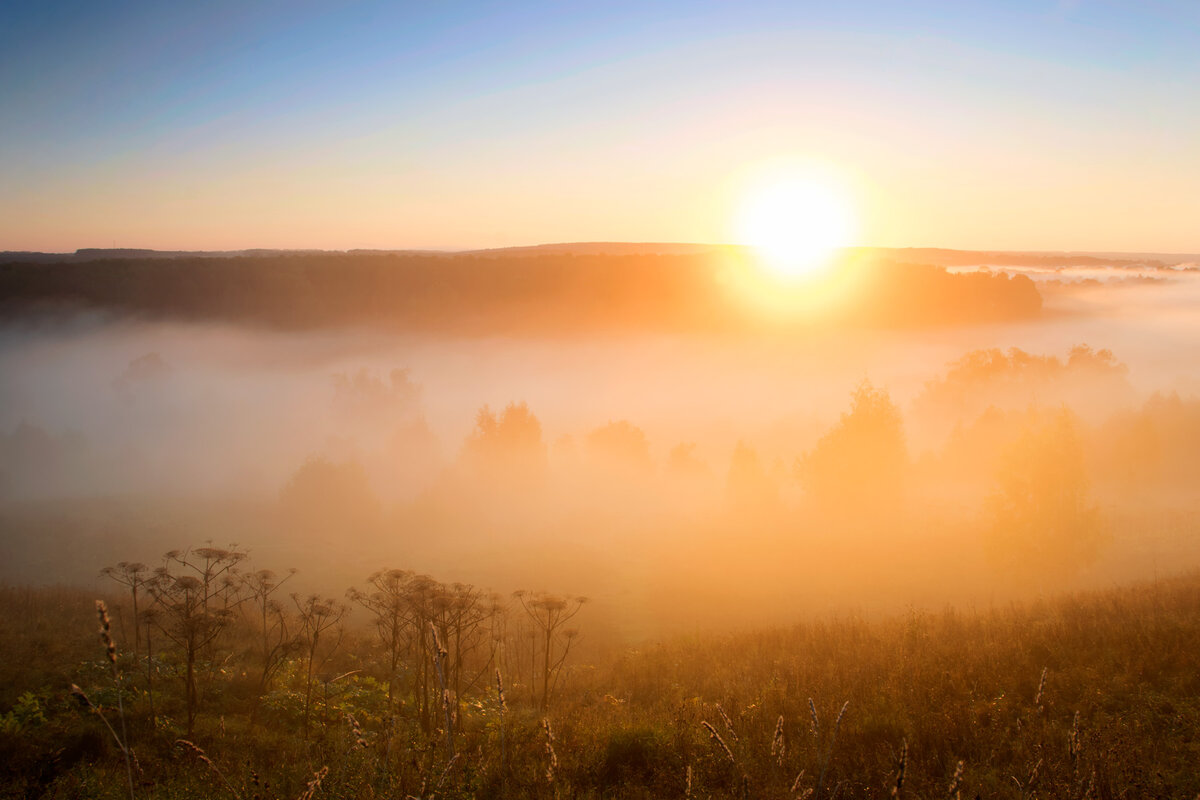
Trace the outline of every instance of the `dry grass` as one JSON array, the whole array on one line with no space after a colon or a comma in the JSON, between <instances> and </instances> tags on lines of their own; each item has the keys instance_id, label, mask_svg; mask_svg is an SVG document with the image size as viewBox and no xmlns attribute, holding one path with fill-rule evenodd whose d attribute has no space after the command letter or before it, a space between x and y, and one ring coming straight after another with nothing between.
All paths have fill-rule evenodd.
<instances>
[{"instance_id":1,"label":"dry grass","mask_svg":"<svg viewBox=\"0 0 1200 800\"><path fill-rule=\"evenodd\" d=\"M547 716L539 713L537 699L486 679L462 701L456 720L423 731L407 696L392 707L368 635L349 636L337 669L360 669L317 700L311 737L302 735L304 665L288 662L274 691L259 699L253 679L239 676L251 657L223 652L219 665L205 665L204 708L194 739L180 745L180 683L168 680L179 663L165 652L156 685L161 715L155 724L135 672L114 688L110 663L86 625L84 651L62 645L48 656L87 651L78 662L4 665L12 698L28 693L34 700L0 708L8 722L0 736L0 797L118 797L126 791L121 749L93 736L101 721L69 699L68 686L74 680L101 711L125 703L130 739L138 744L142 778L135 794L169 798L233 796L266 798L477 797L841 797L1194 797L1200 789L1196 763L1200 725L1200 577L1196 576L1021 606L934 614L912 613L874 624L848 617L744 634L676 639L574 668ZM0 612L11 619L19 608L32 619L62 617L59 636L73 636L75 614L61 590L3 590ZM11 652L27 654L38 625L17 624ZM446 726L453 726L454 758L446 754ZM117 666L127 656L117 644Z\"/></svg>"}]
</instances>

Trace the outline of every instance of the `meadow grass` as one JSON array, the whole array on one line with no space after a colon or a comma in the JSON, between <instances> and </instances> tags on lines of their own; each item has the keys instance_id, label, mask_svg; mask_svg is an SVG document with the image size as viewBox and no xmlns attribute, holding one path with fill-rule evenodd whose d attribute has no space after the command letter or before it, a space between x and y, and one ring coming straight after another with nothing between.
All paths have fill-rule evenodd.
<instances>
[{"instance_id":1,"label":"meadow grass","mask_svg":"<svg viewBox=\"0 0 1200 800\"><path fill-rule=\"evenodd\" d=\"M534 694L494 673L463 699L453 719L448 700L434 729L420 726L411 696L391 704L370 630L352 632L329 670L355 673L314 693L310 734L304 732L305 665L292 657L269 692L260 697L247 659L232 651L203 666L202 709L193 738L184 740L179 658L164 650L156 667L157 715L152 717L140 672L124 668L133 656L117 645L120 683L96 634L93 600L66 589L0 589L0 612L8 623L0 733L0 797L128 797L126 756L99 718L70 694L73 682L111 719L122 705L130 754L136 759L134 796L171 798L578 797L809 798L854 797L1195 797L1200 788L1200 576L1191 576L999 608L907 613L872 622L850 615L745 633L693 635L609 652L573 665L545 713ZM40 650L48 624L57 641Z\"/></svg>"}]
</instances>

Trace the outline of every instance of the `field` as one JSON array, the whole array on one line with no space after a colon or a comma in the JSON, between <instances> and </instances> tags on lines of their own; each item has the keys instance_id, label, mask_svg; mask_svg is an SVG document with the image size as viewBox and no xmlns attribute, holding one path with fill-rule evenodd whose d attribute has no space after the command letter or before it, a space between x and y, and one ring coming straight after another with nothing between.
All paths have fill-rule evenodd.
<instances>
[{"instance_id":1,"label":"field","mask_svg":"<svg viewBox=\"0 0 1200 800\"><path fill-rule=\"evenodd\" d=\"M0 667L0 797L316 798L433 797L1013 797L1192 797L1199 791L1200 721L1200 575L1018 605L930 614L915 611L872 622L845 615L775 629L669 638L635 648L563 648L588 635L538 623L571 614L575 599L537 595L500 599L404 573L383 574L353 601L402 597L390 630L364 605L340 622L341 603L313 597L255 607L249 579L236 591L188 622L208 640L195 650L195 702L190 732L186 650L155 630L134 654L129 594L107 597L115 662L108 658L93 597L76 589L6 587L0 593L7 641ZM166 586L143 585L142 614L177 614ZM159 616L162 632L187 636L187 625ZM420 626L432 620L439 645Z\"/></svg>"}]
</instances>

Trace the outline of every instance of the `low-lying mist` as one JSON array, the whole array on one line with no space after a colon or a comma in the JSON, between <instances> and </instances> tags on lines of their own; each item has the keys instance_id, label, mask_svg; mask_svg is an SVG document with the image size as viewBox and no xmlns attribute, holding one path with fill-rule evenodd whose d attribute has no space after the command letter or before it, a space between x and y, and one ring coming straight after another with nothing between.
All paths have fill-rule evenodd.
<instances>
[{"instance_id":1,"label":"low-lying mist","mask_svg":"<svg viewBox=\"0 0 1200 800\"><path fill-rule=\"evenodd\" d=\"M812 612L877 612L952 602L985 604L1200 566L1194 485L1200 474L1200 342L1191 312L1200 279L1182 270L1163 280L1130 281L1128 270L1090 266L1086 276L1038 275L1045 310L1037 319L921 329L815 326L799 331L601 331L580 335L456 335L342 326L291 331L212 321L141 320L92 312L41 323L13 318L0 333L0 579L23 583L92 582L102 567L124 559L156 563L163 552L211 542L247 546L257 566L300 569L296 584L337 595L382 567L398 567L501 590L530 588L589 595L587 627L625 637L791 619Z\"/></svg>"}]
</instances>

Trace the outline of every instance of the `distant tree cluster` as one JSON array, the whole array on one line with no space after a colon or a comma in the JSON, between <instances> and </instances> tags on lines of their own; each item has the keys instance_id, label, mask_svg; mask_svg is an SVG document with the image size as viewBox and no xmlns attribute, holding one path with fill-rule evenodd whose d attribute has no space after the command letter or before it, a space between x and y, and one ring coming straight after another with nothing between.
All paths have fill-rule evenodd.
<instances>
[{"instance_id":1,"label":"distant tree cluster","mask_svg":"<svg viewBox=\"0 0 1200 800\"><path fill-rule=\"evenodd\" d=\"M926 504L964 496L981 512L981 541L997 565L1012 573L1045 576L1071 573L1095 560L1105 539L1100 512L1089 499L1093 479L1110 480L1120 472L1150 476L1154 454L1173 453L1198 437L1190 430L1176 442L1168 441L1157 428L1184 430L1200 413L1178 399L1155 398L1142 413L1115 417L1102 429L1085 428L1072 411L1033 405L1018 411L991 408L957 425L942 448L914 456L909 449L903 415L886 390L864 381L851 392L848 410L787 468L781 459L766 462L749 442L737 442L724 473L724 518L729 524L778 526L789 518L814 523L834 536L838 530L883 532ZM424 524L447 525L447 514L466 524L485 522L494 533L547 522L536 514L550 508L549 493L566 509L581 508L598 498L637 520L630 507L642 488L687 492L713 489L714 473L686 441L673 448L660 468L653 462L646 433L628 420L611 421L588 432L578 453L570 436L557 442L551 459L538 418L525 403L511 403L499 412L483 406L454 466L435 481L423 500ZM314 541L323 530L381 531L384 512L359 464L315 458L302 465L280 495L291 533ZM978 351L952 363L946 378L931 382L919 401L971 408L962 396L999 383L1022 385L1034 374L1044 381L1081 374L1123 382L1125 369L1111 354L1081 345L1072 349L1066 361L1021 352ZM799 490L798 503L785 501L789 486ZM478 517L462 507L466 495ZM1178 461L1196 461L1179 453Z\"/></svg>"},{"instance_id":2,"label":"distant tree cluster","mask_svg":"<svg viewBox=\"0 0 1200 800\"><path fill-rule=\"evenodd\" d=\"M856 301L850 303L845 315L850 321L867 326L909 328L1018 320L1036 317L1042 310L1042 299L1033 281L1026 276L986 271L951 273L942 267L922 264L905 264L885 261L868 263L859 279L860 294Z\"/></svg>"},{"instance_id":3,"label":"distant tree cluster","mask_svg":"<svg viewBox=\"0 0 1200 800\"><path fill-rule=\"evenodd\" d=\"M1032 564L1035 568L1025 573L1042 574L1094 561L1103 537L1098 510L1088 499L1089 484L1085 473L1081 441L1073 415L1063 410L1047 419L1029 426L1004 450L995 492L987 499L991 522L987 542L995 557L1002 561Z\"/></svg>"},{"instance_id":4,"label":"distant tree cluster","mask_svg":"<svg viewBox=\"0 0 1200 800\"><path fill-rule=\"evenodd\" d=\"M508 404L498 415L485 405L477 414L475 427L465 443L463 455L466 466L480 477L509 483L527 483L544 478L548 467L546 446L543 441L541 423L524 402Z\"/></svg>"},{"instance_id":5,"label":"distant tree cluster","mask_svg":"<svg viewBox=\"0 0 1200 800\"><path fill-rule=\"evenodd\" d=\"M1084 343L1071 348L1065 360L1053 355L1036 355L1015 347L1005 351L996 348L970 351L950 364L945 374L926 383L923 392L914 400L913 409L918 418L952 421L977 415L990 407L1024 408L1030 405L1077 404L1100 394L1110 404L1132 399L1133 392L1128 380L1128 368L1108 349L1093 349Z\"/></svg>"},{"instance_id":6,"label":"distant tree cluster","mask_svg":"<svg viewBox=\"0 0 1200 800\"><path fill-rule=\"evenodd\" d=\"M853 391L850 409L828 433L820 439L812 451L797 461L797 475L815 501L826 511L856 514L868 508L886 514L895 513L901 500L908 461L901 414L886 391L864 382Z\"/></svg>"}]
</instances>

